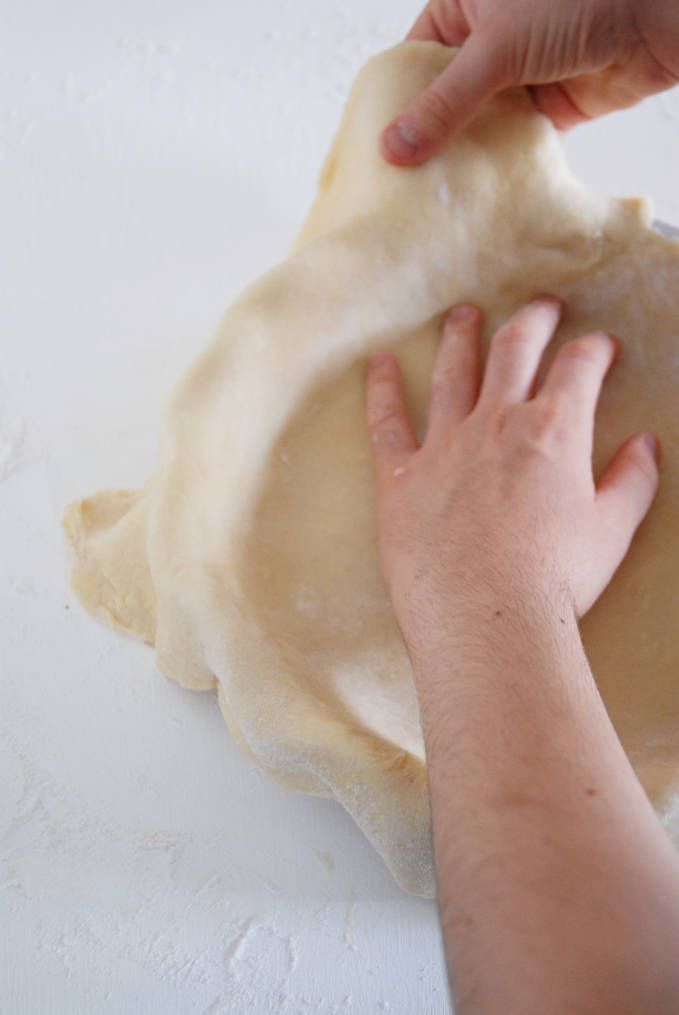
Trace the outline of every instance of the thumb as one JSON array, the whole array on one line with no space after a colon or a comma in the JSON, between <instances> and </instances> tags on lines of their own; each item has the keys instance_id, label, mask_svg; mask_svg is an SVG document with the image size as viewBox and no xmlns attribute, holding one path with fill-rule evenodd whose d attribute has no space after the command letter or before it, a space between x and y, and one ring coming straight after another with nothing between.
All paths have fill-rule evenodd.
<instances>
[{"instance_id":1,"label":"thumb","mask_svg":"<svg viewBox=\"0 0 679 1015\"><path fill-rule=\"evenodd\" d=\"M369 364L366 389L366 406L367 422L372 444L378 495L393 482L392 476L405 472L404 466L408 459L417 449L417 442L408 416L400 369L397 361L392 354L381 353L372 358Z\"/></svg>"},{"instance_id":2,"label":"thumb","mask_svg":"<svg viewBox=\"0 0 679 1015\"><path fill-rule=\"evenodd\" d=\"M619 566L627 551L636 530L648 512L658 487L658 465L660 449L658 440L651 434L639 434L627 440L617 451L597 485L596 500L605 535L604 539L615 558L615 569Z\"/></svg>"},{"instance_id":3,"label":"thumb","mask_svg":"<svg viewBox=\"0 0 679 1015\"><path fill-rule=\"evenodd\" d=\"M470 34L457 55L439 77L406 108L383 132L380 142L381 153L386 160L396 165L415 165L425 161L437 152L470 121L478 108L496 93L512 83L505 70L506 64L502 54L501 35L496 30L492 34L480 28Z\"/></svg>"}]
</instances>

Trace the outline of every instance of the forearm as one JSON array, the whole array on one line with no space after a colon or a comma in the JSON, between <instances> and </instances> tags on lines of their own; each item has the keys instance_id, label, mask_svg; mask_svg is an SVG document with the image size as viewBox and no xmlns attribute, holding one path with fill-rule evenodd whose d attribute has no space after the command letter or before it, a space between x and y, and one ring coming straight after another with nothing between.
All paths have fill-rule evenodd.
<instances>
[{"instance_id":1,"label":"forearm","mask_svg":"<svg viewBox=\"0 0 679 1015\"><path fill-rule=\"evenodd\" d=\"M585 658L572 610L527 597L520 601L479 604L452 623L445 637L410 647L416 672L429 769L439 901L445 946L458 1015L595 1012L599 1015L633 1012L676 1013L679 1009L679 979L675 971L679 924L679 861L631 769L604 708Z\"/></svg>"}]
</instances>

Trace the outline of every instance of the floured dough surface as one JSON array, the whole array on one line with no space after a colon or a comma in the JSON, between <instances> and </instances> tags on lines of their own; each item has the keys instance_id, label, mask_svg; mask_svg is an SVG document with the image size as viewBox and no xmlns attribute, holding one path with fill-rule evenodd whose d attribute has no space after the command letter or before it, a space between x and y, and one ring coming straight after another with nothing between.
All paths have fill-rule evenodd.
<instances>
[{"instance_id":1,"label":"floured dough surface","mask_svg":"<svg viewBox=\"0 0 679 1015\"><path fill-rule=\"evenodd\" d=\"M476 301L485 311L488 338L501 321L540 290L565 298L569 311L553 346L588 329L603 328L620 336L625 348L604 389L597 422L594 464L597 475L624 438L641 429L657 431L665 450L660 493L613 582L582 624L585 645L609 712L646 791L663 815L679 791L679 308L673 295L679 278L679 246L652 233L643 201L596 198L572 178L564 163L557 135L521 90L496 98L446 151L419 169L399 170L381 161L376 144L380 129L453 58L435 43L407 43L373 58L360 73L323 172L316 202L289 257L244 292L223 317L215 338L180 381L165 411L159 469L140 492L102 492L68 507L64 523L75 552L72 583L87 609L155 646L159 667L187 687L218 690L222 711L238 744L279 783L295 789L333 796L348 809L405 889L428 896L434 887L424 751L412 672L380 577L377 558L373 478L363 405L365 356L380 348L393 348L403 365L411 411L420 429L425 425L429 383L443 313L457 300Z\"/></svg>"}]
</instances>

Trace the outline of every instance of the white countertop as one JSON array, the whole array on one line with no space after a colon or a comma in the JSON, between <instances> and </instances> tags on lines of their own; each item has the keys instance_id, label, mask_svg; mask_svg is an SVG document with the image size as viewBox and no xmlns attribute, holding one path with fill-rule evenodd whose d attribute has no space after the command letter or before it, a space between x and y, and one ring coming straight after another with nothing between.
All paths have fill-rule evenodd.
<instances>
[{"instance_id":1,"label":"white countertop","mask_svg":"<svg viewBox=\"0 0 679 1015\"><path fill-rule=\"evenodd\" d=\"M65 502L101 487L136 487L155 467L159 410L174 380L211 334L220 313L243 285L283 255L308 206L321 162L355 72L367 56L399 39L418 8L405 0L263 0L258 4L133 0L94 4L80 0L2 0L0 55L0 560L0 1011L13 1015L236 1015L274 1013L441 1015L449 1012L435 904L405 896L340 806L278 789L235 749L213 696L186 692L155 671L152 650L118 636L86 616L67 587L67 555L58 522ZM650 194L658 216L679 223L679 91L575 131L565 142L575 171L599 191Z\"/></svg>"}]
</instances>

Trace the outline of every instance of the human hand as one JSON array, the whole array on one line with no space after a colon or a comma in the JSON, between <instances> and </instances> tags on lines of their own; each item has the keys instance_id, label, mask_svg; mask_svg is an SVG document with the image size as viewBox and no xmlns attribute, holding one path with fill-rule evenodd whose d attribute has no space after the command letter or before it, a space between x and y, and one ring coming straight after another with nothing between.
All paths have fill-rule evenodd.
<instances>
[{"instance_id":1,"label":"human hand","mask_svg":"<svg viewBox=\"0 0 679 1015\"><path fill-rule=\"evenodd\" d=\"M447 631L456 616L465 616L469 608L492 609L518 593L572 607L578 618L584 614L601 594L625 556L634 533L648 511L658 486L657 439L644 433L630 438L619 448L596 486L591 461L595 409L603 380L616 355L619 342L599 331L566 343L557 352L538 391L534 392L541 357L560 320L562 303L544 295L521 309L499 329L492 342L481 382L479 311L467 303L453 308L446 321L432 380L428 427L422 446L418 447L405 406L398 363L390 353L380 354L369 362L366 396L368 424L373 445L376 478L379 545L382 572L407 644L421 632Z\"/></svg>"},{"instance_id":2,"label":"human hand","mask_svg":"<svg viewBox=\"0 0 679 1015\"><path fill-rule=\"evenodd\" d=\"M536 106L560 129L636 103L651 94L671 87L679 82L679 4L674 0L441 0L431 0L406 38L413 40L431 40L463 48L446 70L385 129L380 142L383 157L397 165L413 165L424 161L444 146L473 116L479 106L505 87L530 85Z\"/></svg>"}]
</instances>

